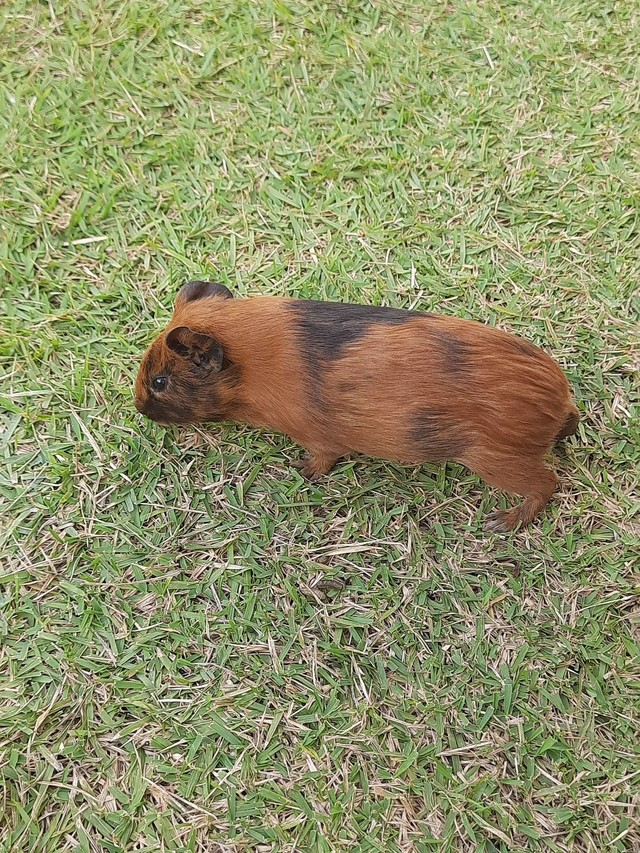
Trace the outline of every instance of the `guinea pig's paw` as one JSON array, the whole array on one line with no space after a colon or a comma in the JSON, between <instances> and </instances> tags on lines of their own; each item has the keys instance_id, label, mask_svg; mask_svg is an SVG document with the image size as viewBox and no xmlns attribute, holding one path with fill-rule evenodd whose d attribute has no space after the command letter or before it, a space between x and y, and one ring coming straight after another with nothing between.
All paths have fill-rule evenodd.
<instances>
[{"instance_id":1,"label":"guinea pig's paw","mask_svg":"<svg viewBox=\"0 0 640 853\"><path fill-rule=\"evenodd\" d=\"M292 463L293 467L299 470L303 477L311 481L317 481L327 474L331 469L333 463L328 464L326 460L313 456L306 456L302 459Z\"/></svg>"},{"instance_id":2,"label":"guinea pig's paw","mask_svg":"<svg viewBox=\"0 0 640 853\"><path fill-rule=\"evenodd\" d=\"M314 471L311 458L307 456L300 459L291 461L291 465L294 469L298 470L305 479L313 479L318 476Z\"/></svg>"},{"instance_id":3,"label":"guinea pig's paw","mask_svg":"<svg viewBox=\"0 0 640 853\"><path fill-rule=\"evenodd\" d=\"M323 473L317 470L317 468L312 459L304 459L294 464L294 467L298 469L303 477L308 480L314 482L322 478Z\"/></svg>"},{"instance_id":4,"label":"guinea pig's paw","mask_svg":"<svg viewBox=\"0 0 640 853\"><path fill-rule=\"evenodd\" d=\"M518 525L518 518L516 513L512 510L498 510L489 514L486 518L484 528L486 531L494 533L506 533L512 531Z\"/></svg>"}]
</instances>

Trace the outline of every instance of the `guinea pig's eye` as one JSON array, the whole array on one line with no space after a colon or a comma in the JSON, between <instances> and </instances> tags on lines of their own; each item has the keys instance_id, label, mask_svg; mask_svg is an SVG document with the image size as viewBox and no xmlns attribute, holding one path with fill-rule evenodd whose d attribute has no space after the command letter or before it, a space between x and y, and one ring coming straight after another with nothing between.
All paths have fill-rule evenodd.
<instances>
[{"instance_id":1,"label":"guinea pig's eye","mask_svg":"<svg viewBox=\"0 0 640 853\"><path fill-rule=\"evenodd\" d=\"M153 379L152 384L153 390L158 391L162 391L166 388L167 384L167 376L158 376Z\"/></svg>"}]
</instances>

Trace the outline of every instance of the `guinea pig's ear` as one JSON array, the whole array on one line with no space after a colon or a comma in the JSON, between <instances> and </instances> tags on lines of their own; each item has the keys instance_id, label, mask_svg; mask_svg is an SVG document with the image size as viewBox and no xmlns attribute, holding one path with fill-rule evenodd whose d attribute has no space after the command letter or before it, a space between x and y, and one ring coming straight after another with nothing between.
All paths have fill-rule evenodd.
<instances>
[{"instance_id":1,"label":"guinea pig's ear","mask_svg":"<svg viewBox=\"0 0 640 853\"><path fill-rule=\"evenodd\" d=\"M226 299L234 298L231 291L223 285L218 283L202 281L192 281L184 284L177 295L175 306L177 308L182 305L205 298L214 296Z\"/></svg>"},{"instance_id":2,"label":"guinea pig's ear","mask_svg":"<svg viewBox=\"0 0 640 853\"><path fill-rule=\"evenodd\" d=\"M180 326L172 329L166 334L165 341L168 347L180 356L190 360L196 367L205 368L214 372L218 372L222 369L224 354L223 347L215 338L203 333L196 332L186 326Z\"/></svg>"}]
</instances>

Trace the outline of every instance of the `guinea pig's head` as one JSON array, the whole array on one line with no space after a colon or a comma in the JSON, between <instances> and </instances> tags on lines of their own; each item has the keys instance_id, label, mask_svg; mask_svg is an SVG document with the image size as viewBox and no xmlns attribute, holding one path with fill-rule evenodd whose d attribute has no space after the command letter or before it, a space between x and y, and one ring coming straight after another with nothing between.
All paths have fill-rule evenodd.
<instances>
[{"instance_id":1,"label":"guinea pig's head","mask_svg":"<svg viewBox=\"0 0 640 853\"><path fill-rule=\"evenodd\" d=\"M190 303L214 297L219 300L232 298L232 294L222 285L206 282L188 282L181 289L176 300L173 318L166 330L154 340L143 356L136 381L135 404L138 411L154 421L165 424L190 424L223 419L235 377L235 370L226 358L222 343L206 331L205 312L191 310Z\"/></svg>"}]
</instances>

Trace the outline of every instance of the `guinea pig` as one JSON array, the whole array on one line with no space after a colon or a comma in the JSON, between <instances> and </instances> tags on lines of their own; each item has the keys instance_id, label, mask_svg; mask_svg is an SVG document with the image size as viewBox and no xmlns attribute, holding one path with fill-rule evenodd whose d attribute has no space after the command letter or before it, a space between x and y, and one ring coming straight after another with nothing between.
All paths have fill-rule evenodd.
<instances>
[{"instance_id":1,"label":"guinea pig","mask_svg":"<svg viewBox=\"0 0 640 853\"><path fill-rule=\"evenodd\" d=\"M579 417L567 380L556 362L538 347L513 335L469 320L401 309L273 297L236 298L221 284L196 281L185 284L178 294L170 323L144 354L136 382L135 406L147 417L162 424L187 424L231 420L284 432L308 451L301 470L309 479L328 474L339 458L354 452L410 464L451 460L465 465L492 486L525 497L517 507L489 514L485 528L498 533L532 522L548 502L557 485L557 475L544 464L551 443L575 433Z\"/></svg>"}]
</instances>

